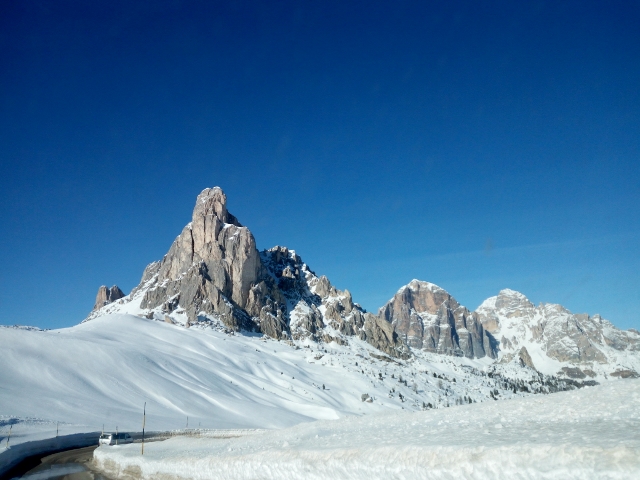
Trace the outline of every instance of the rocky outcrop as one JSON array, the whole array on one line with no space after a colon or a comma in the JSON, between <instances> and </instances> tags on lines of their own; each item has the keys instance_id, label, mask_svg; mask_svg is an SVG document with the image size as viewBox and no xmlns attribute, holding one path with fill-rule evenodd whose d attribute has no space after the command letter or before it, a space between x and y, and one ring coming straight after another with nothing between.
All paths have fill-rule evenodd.
<instances>
[{"instance_id":1,"label":"rocky outcrop","mask_svg":"<svg viewBox=\"0 0 640 480\"><path fill-rule=\"evenodd\" d=\"M409 358L411 355L410 351L395 330L392 324L381 318L367 313L362 338L376 348L390 355L401 358Z\"/></svg>"},{"instance_id":2,"label":"rocky outcrop","mask_svg":"<svg viewBox=\"0 0 640 480\"><path fill-rule=\"evenodd\" d=\"M261 252L261 259L271 278L283 296L285 309L284 316L289 319L290 333L294 339L309 338L325 341L335 341L342 343L351 336L356 336L366 341L376 348L395 357L406 358L410 357L410 351L396 333L391 325L364 311L360 305L353 302L351 293L347 290L342 291L335 288L325 276L318 277L301 259L294 251L279 246Z\"/></svg>"},{"instance_id":3,"label":"rocky outcrop","mask_svg":"<svg viewBox=\"0 0 640 480\"><path fill-rule=\"evenodd\" d=\"M310 338L317 341L347 343L350 337L361 338L387 354L405 358L410 352L392 328L365 312L353 299L349 291L336 289L325 276L316 276L293 250L278 246L258 253L253 235L227 209L226 196L219 187L203 190L197 198L191 221L174 241L168 252L161 261L151 263L144 271L141 282L128 297L128 301L139 298L141 315L187 326L195 323L221 321L228 329L257 331L274 338ZM182 317L187 319L183 322L177 322Z\"/></svg>"},{"instance_id":4,"label":"rocky outcrop","mask_svg":"<svg viewBox=\"0 0 640 480\"><path fill-rule=\"evenodd\" d=\"M534 370L536 370L533 361L526 348L525 346L521 347L518 353L519 361L521 366L526 366Z\"/></svg>"},{"instance_id":5,"label":"rocky outcrop","mask_svg":"<svg viewBox=\"0 0 640 480\"><path fill-rule=\"evenodd\" d=\"M260 316L260 311L265 305L259 302L250 302L251 289L260 282L262 267L254 238L250 231L239 223L236 218L227 211L225 193L218 187L204 190L197 198L191 221L176 239L161 262L152 264L144 271L143 282L150 277L154 278L154 285L148 289L141 303L141 308L152 309L162 305L169 311L180 305L187 313L190 322L195 322L200 314L216 314L230 327L252 329L251 315ZM278 336L282 332L271 332Z\"/></svg>"},{"instance_id":6,"label":"rocky outcrop","mask_svg":"<svg viewBox=\"0 0 640 480\"><path fill-rule=\"evenodd\" d=\"M104 286L99 287L95 303L93 310L96 310L104 306L122 298L125 296L121 289L116 285L109 288L103 285Z\"/></svg>"},{"instance_id":7,"label":"rocky outcrop","mask_svg":"<svg viewBox=\"0 0 640 480\"><path fill-rule=\"evenodd\" d=\"M504 288L499 294L484 301L476 311L478 320L499 342L502 357L513 355L527 346L535 346L536 355L542 355L555 361L568 364L557 372L547 373L563 373L572 378L582 378L594 369L604 374L620 363L629 363L640 364L637 360L638 355L629 355L640 351L640 336L636 332L619 330L598 315L574 314L560 305L543 303L536 307L521 293Z\"/></svg>"},{"instance_id":8,"label":"rocky outcrop","mask_svg":"<svg viewBox=\"0 0 640 480\"><path fill-rule=\"evenodd\" d=\"M443 289L431 283L414 280L397 292L395 296L380 309L379 317L390 323L401 338L411 347L437 353L475 358L489 357L494 359L497 354L495 342L479 322L475 313L470 312Z\"/></svg>"}]
</instances>

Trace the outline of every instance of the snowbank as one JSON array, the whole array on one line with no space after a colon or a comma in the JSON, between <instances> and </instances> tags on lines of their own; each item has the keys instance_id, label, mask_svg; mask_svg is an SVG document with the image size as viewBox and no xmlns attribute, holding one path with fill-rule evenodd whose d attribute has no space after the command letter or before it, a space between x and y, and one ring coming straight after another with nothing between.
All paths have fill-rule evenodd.
<instances>
[{"instance_id":1,"label":"snowbank","mask_svg":"<svg viewBox=\"0 0 640 480\"><path fill-rule=\"evenodd\" d=\"M7 328L0 328L0 349L3 353L0 377L0 446L5 439L12 424L11 444L54 437L58 428L60 435L93 431L137 431L141 429L143 407L146 401L146 430L163 431L184 428L284 428L303 422L382 412L386 410L420 410L425 403L439 407L463 401L490 401L490 393L497 390L502 398L519 395L479 371L486 366L483 362L418 352L411 362L380 361L380 352L355 337L349 345L280 342L253 335L232 335L210 329L188 328L124 314L103 316L71 328L48 331ZM362 403L363 393L374 397L373 403Z\"/></svg>"},{"instance_id":2,"label":"snowbank","mask_svg":"<svg viewBox=\"0 0 640 480\"><path fill-rule=\"evenodd\" d=\"M3 444L0 448L0 478L7 472L25 458L35 455L68 449L85 447L97 444L98 438L101 432L93 432L89 433L84 433L67 435L24 442L15 445L10 444L8 448Z\"/></svg>"},{"instance_id":3,"label":"snowbank","mask_svg":"<svg viewBox=\"0 0 640 480\"><path fill-rule=\"evenodd\" d=\"M141 457L139 446L99 447L94 454L94 462L108 474L122 478L206 479L257 479L378 479L526 479L530 478L577 479L640 479L640 380L623 380L577 391L413 413L406 412L301 424L291 428L241 438L220 440L179 438L150 444Z\"/></svg>"}]
</instances>

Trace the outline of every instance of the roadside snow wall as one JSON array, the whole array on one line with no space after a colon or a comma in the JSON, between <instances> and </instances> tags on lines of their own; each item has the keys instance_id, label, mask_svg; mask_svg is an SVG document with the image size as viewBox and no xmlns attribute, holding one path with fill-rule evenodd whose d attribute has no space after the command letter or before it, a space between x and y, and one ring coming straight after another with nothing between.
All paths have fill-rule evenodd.
<instances>
[{"instance_id":1,"label":"roadside snow wall","mask_svg":"<svg viewBox=\"0 0 640 480\"><path fill-rule=\"evenodd\" d=\"M603 385L569 392L426 411L349 417L338 420L306 423L289 428L236 438L221 439L180 437L150 444L142 457L138 446L99 447L94 453L94 462L110 476L120 479L279 479L352 479L356 480L393 479L506 479L639 479L640 475L640 380L620 380Z\"/></svg>"}]
</instances>

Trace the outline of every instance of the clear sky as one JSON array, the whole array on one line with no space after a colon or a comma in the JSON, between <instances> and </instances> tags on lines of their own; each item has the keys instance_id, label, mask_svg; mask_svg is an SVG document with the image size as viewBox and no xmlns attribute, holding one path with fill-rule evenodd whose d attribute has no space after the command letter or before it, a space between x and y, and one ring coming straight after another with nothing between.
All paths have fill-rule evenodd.
<instances>
[{"instance_id":1,"label":"clear sky","mask_svg":"<svg viewBox=\"0 0 640 480\"><path fill-rule=\"evenodd\" d=\"M227 192L229 210L251 229L260 249L282 244L296 250L313 270L352 292L355 300L373 312L413 277L439 284L471 310L504 287L519 290L535 302L561 303L574 312L600 313L622 329L640 325L640 1L540 1L292 2L84 1L26 1L0 2L0 179L1 185L0 322L53 328L77 324L91 311L98 286L117 284L127 293L138 283L145 265L162 257L190 217L197 193L216 184Z\"/></svg>"}]
</instances>

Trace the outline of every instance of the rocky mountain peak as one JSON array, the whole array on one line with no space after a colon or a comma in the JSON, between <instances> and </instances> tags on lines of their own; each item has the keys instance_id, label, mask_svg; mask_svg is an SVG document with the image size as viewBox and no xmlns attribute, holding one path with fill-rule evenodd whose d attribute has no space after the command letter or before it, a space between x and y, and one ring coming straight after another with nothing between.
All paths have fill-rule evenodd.
<instances>
[{"instance_id":1,"label":"rocky mountain peak","mask_svg":"<svg viewBox=\"0 0 640 480\"><path fill-rule=\"evenodd\" d=\"M227 207L227 197L220 187L206 188L198 195L193 212L193 224L204 224L204 220L208 219L214 216L223 224L229 224L241 226L235 217L228 212Z\"/></svg>"},{"instance_id":2,"label":"rocky mountain peak","mask_svg":"<svg viewBox=\"0 0 640 480\"><path fill-rule=\"evenodd\" d=\"M488 356L494 358L496 354L496 349L491 337L487 334L475 315L462 306L445 290L431 283L413 279L409 284L399 290L379 311L379 316L392 324L399 335L409 346L433 352L473 358Z\"/></svg>"},{"instance_id":3,"label":"rocky mountain peak","mask_svg":"<svg viewBox=\"0 0 640 480\"><path fill-rule=\"evenodd\" d=\"M400 289L391 301L400 301L406 304L410 308L418 312L433 315L437 313L441 305L446 302L450 308L455 309L459 307L458 302L446 291L437 285L427 282L414 279L408 284Z\"/></svg>"},{"instance_id":4,"label":"rocky mountain peak","mask_svg":"<svg viewBox=\"0 0 640 480\"><path fill-rule=\"evenodd\" d=\"M477 310L478 316L484 327L500 342L500 361L509 361L519 355L522 362L531 367L533 363L546 374L555 374L580 379L602 375L615 375L614 368L626 372L635 372L640 365L639 361L632 352L640 351L640 338L636 338L629 332L618 330L609 322L598 315L574 314L560 304L542 303L536 307L521 293L506 289L501 291L498 296L486 299ZM528 356L517 353L527 346ZM560 368L557 362L566 365Z\"/></svg>"},{"instance_id":5,"label":"rocky mountain peak","mask_svg":"<svg viewBox=\"0 0 640 480\"><path fill-rule=\"evenodd\" d=\"M125 296L121 289L116 285L109 288L103 285L104 286L99 287L94 307L93 308L94 311L117 300L122 298Z\"/></svg>"},{"instance_id":6,"label":"rocky mountain peak","mask_svg":"<svg viewBox=\"0 0 640 480\"><path fill-rule=\"evenodd\" d=\"M509 317L512 316L521 316L525 311L533 309L534 305L529 301L527 297L519 292L509 289L502 289L499 293L495 301L495 308L504 312L505 316Z\"/></svg>"},{"instance_id":7,"label":"rocky mountain peak","mask_svg":"<svg viewBox=\"0 0 640 480\"><path fill-rule=\"evenodd\" d=\"M412 354L407 346L435 353L474 358L486 357L513 360L548 373L560 362L567 365L572 375L633 375L640 371L640 335L635 331L621 331L597 315L573 314L558 304L542 304L537 308L521 293L508 289L501 290L498 295L485 300L475 312L470 312L445 290L435 284L414 279L401 289L373 316L354 301L350 292L334 287L326 276L317 276L294 251L280 245L258 253L253 235L227 210L227 197L219 187L204 189L197 197L190 222L184 228L161 261L153 262L146 267L139 285L127 296L117 287L100 287L94 308L87 321L106 314L125 312L189 327L194 324L216 326L231 330L258 331L273 338L348 343L357 338L392 356L407 358Z\"/></svg>"},{"instance_id":8,"label":"rocky mountain peak","mask_svg":"<svg viewBox=\"0 0 640 480\"><path fill-rule=\"evenodd\" d=\"M227 209L227 198L221 188L216 187L203 190L197 197L191 220L174 241L164 258L147 266L140 283L127 298L127 302L139 302L140 315L188 327L194 324L223 324L227 329L257 331L272 337L282 339L310 338L317 341L347 343L349 337L356 337L393 356L407 357L410 353L390 324L366 312L354 302L348 290L338 291L325 276L317 277L293 250L279 246L258 253L253 235ZM102 313L114 313L113 308L93 312L87 320L95 318Z\"/></svg>"},{"instance_id":9,"label":"rocky mountain peak","mask_svg":"<svg viewBox=\"0 0 640 480\"><path fill-rule=\"evenodd\" d=\"M407 288L413 290L429 290L433 292L440 291L445 291L441 287L429 282L416 279L412 279L408 284L401 288L401 290Z\"/></svg>"}]
</instances>

